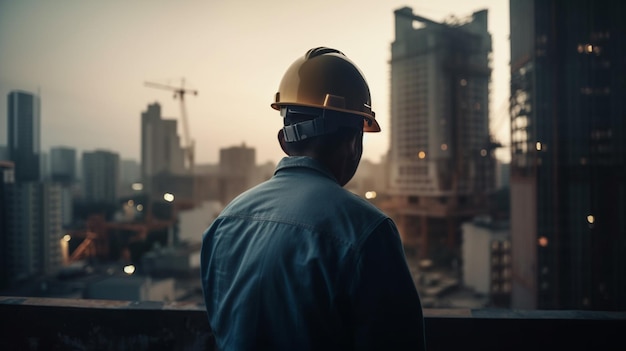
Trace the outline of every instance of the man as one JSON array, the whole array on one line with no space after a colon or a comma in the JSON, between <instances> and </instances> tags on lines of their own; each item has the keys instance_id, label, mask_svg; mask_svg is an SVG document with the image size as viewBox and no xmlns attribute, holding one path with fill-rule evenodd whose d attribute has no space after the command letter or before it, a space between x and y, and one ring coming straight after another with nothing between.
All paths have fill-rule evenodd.
<instances>
[{"instance_id":1,"label":"man","mask_svg":"<svg viewBox=\"0 0 626 351\"><path fill-rule=\"evenodd\" d=\"M419 297L408 269L397 229L391 219L368 202L342 188L354 175L361 158L363 132L379 132L380 128L371 109L369 88L360 70L342 53L333 49L322 47L311 49L288 68L281 82L272 107L281 112L285 127L278 132L278 141L287 156L280 161L272 178L240 195L230 203L204 233L201 260L201 274L209 322L220 350L425 350L423 317Z\"/></svg>"}]
</instances>

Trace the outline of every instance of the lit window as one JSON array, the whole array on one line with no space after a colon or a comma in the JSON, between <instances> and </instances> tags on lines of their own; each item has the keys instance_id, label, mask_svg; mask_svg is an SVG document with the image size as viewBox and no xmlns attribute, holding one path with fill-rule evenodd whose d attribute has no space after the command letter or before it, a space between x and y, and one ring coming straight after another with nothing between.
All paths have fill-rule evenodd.
<instances>
[{"instance_id":1,"label":"lit window","mask_svg":"<svg viewBox=\"0 0 626 351\"><path fill-rule=\"evenodd\" d=\"M541 142L536 142L536 149L537 151L541 151L542 150L542 146Z\"/></svg>"},{"instance_id":2,"label":"lit window","mask_svg":"<svg viewBox=\"0 0 626 351\"><path fill-rule=\"evenodd\" d=\"M586 218L589 224L593 224L595 222L595 218L594 216L590 214L591 215L586 216L588 217Z\"/></svg>"},{"instance_id":3,"label":"lit window","mask_svg":"<svg viewBox=\"0 0 626 351\"><path fill-rule=\"evenodd\" d=\"M503 248L506 249L510 249L511 245L511 242L509 240L505 240L503 243Z\"/></svg>"},{"instance_id":4,"label":"lit window","mask_svg":"<svg viewBox=\"0 0 626 351\"><path fill-rule=\"evenodd\" d=\"M498 241L492 241L491 247L492 245L492 250L494 250L494 251L499 249L500 245Z\"/></svg>"},{"instance_id":5,"label":"lit window","mask_svg":"<svg viewBox=\"0 0 626 351\"><path fill-rule=\"evenodd\" d=\"M509 264L511 260L510 255L506 254L502 256L502 261L504 265Z\"/></svg>"},{"instance_id":6,"label":"lit window","mask_svg":"<svg viewBox=\"0 0 626 351\"><path fill-rule=\"evenodd\" d=\"M420 159L424 159L426 157L426 153L424 151L420 151L418 154L418 158Z\"/></svg>"}]
</instances>

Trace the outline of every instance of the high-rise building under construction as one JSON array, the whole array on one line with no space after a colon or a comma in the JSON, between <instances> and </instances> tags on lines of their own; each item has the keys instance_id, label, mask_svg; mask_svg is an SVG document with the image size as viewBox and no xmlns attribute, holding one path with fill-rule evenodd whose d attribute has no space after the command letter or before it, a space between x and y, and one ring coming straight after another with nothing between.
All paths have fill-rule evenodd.
<instances>
[{"instance_id":1,"label":"high-rise building under construction","mask_svg":"<svg viewBox=\"0 0 626 351\"><path fill-rule=\"evenodd\" d=\"M474 12L469 20L452 23L439 23L414 14L411 8L405 7L395 11L395 40L391 46L391 136L389 156L389 186L393 201L381 206L396 220L408 253L414 252L419 258L447 262L459 257L460 222L481 213L486 208L486 197L494 186L495 163L489 131L489 88L491 76L490 57L492 49L491 37L487 29L487 10Z\"/></svg>"},{"instance_id":2,"label":"high-rise building under construction","mask_svg":"<svg viewBox=\"0 0 626 351\"><path fill-rule=\"evenodd\" d=\"M512 307L520 309L573 309L622 310L626 309L626 141L626 2L604 0L572 0L568 1L510 0L511 46L511 226L513 269Z\"/></svg>"}]
</instances>

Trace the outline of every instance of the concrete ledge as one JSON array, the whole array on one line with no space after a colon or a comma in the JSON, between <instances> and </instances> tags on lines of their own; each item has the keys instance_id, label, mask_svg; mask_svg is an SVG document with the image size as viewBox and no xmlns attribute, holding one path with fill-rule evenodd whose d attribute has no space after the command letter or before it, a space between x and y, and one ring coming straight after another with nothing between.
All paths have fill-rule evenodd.
<instances>
[{"instance_id":1,"label":"concrete ledge","mask_svg":"<svg viewBox=\"0 0 626 351\"><path fill-rule=\"evenodd\" d=\"M215 350L212 334L208 325L204 307L196 304L72 299L37 298L0 296L0 350ZM438 309L425 309L427 340L429 350L564 350L623 350L623 335L626 330L626 312L580 311L526 311L504 310Z\"/></svg>"}]
</instances>

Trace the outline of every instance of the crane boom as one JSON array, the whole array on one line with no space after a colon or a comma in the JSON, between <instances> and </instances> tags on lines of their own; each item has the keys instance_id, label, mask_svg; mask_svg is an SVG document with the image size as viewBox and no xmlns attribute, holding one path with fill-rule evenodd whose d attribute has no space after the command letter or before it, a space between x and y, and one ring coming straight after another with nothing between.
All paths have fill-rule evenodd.
<instances>
[{"instance_id":1,"label":"crane boom","mask_svg":"<svg viewBox=\"0 0 626 351\"><path fill-rule=\"evenodd\" d=\"M184 89L184 79L182 79L180 87L176 87L159 83L149 82L144 82L145 86L172 91L174 92L174 99L179 98L180 102L180 106L181 118L183 126L183 130L184 150L188 169L192 174L195 162L195 156L194 154L195 144L190 136L186 112L185 102L184 98L185 94L190 93L194 95L198 95L198 91L193 89Z\"/></svg>"}]
</instances>

